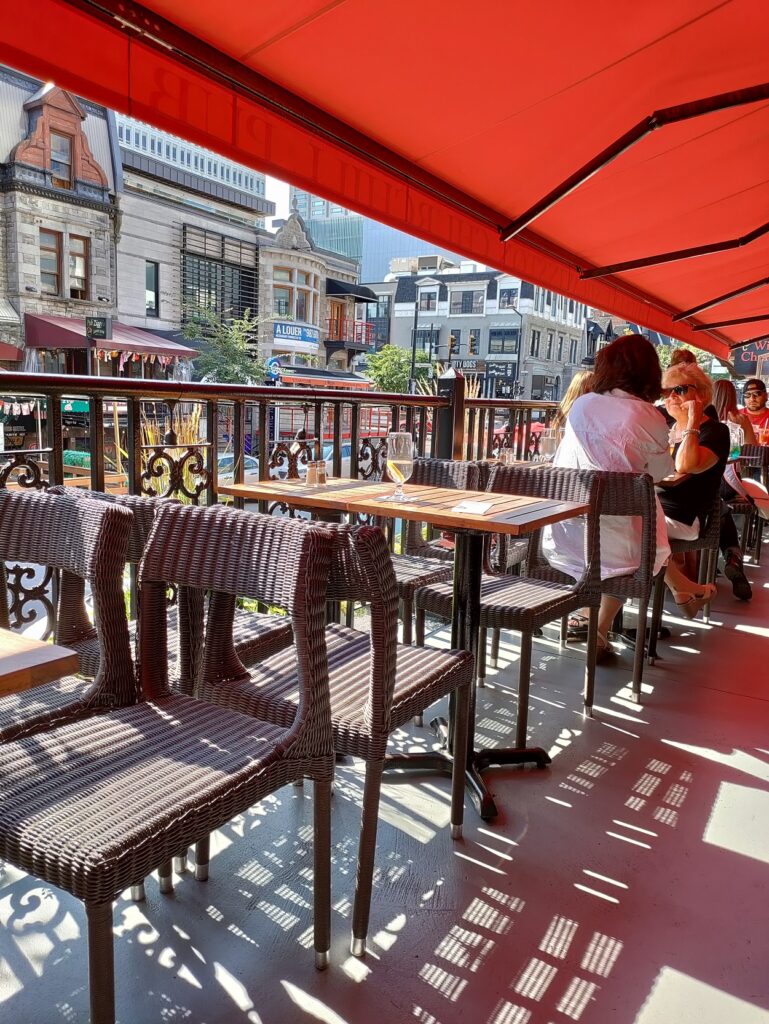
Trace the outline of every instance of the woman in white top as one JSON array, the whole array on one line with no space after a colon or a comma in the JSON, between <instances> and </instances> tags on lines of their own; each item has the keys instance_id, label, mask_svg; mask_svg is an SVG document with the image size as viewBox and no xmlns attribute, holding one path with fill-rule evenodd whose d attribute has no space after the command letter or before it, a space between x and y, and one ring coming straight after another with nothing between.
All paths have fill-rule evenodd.
<instances>
[{"instance_id":1,"label":"woman in white top","mask_svg":"<svg viewBox=\"0 0 769 1024\"><path fill-rule=\"evenodd\" d=\"M649 473L656 483L674 471L669 445L669 428L661 412L652 404L660 395L661 371L655 347L641 334L621 337L597 353L592 393L583 396L574 403L568 418L563 439L554 458L554 466L592 470ZM602 579L631 574L639 565L641 545L641 522L635 518L603 516L601 522L601 549ZM584 527L577 519L547 527L543 537L543 551L551 565L578 579L584 568ZM621 599L603 595L598 620L599 658L609 653L607 634L622 603ZM657 543L655 573L663 567L670 555L665 517L657 500Z\"/></svg>"}]
</instances>

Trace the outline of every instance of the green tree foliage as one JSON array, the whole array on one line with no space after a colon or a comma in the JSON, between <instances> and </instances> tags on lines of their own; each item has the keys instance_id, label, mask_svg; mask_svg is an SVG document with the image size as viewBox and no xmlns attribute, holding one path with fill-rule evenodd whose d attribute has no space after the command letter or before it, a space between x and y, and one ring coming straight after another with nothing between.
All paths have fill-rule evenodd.
<instances>
[{"instance_id":1,"label":"green tree foliage","mask_svg":"<svg viewBox=\"0 0 769 1024\"><path fill-rule=\"evenodd\" d=\"M385 345L377 352L368 356L366 374L374 383L377 390L394 393L408 393L411 364L411 351L394 345ZM416 364L428 362L426 352L418 350L416 354ZM416 370L416 380L427 379L427 370L423 367Z\"/></svg>"},{"instance_id":2,"label":"green tree foliage","mask_svg":"<svg viewBox=\"0 0 769 1024\"><path fill-rule=\"evenodd\" d=\"M196 358L194 375L197 380L204 379L211 382L253 385L263 384L266 376L266 368L258 347L258 335L260 320L247 309L241 317L223 318L209 309L199 308L187 312L187 321L183 329L184 338L201 343L201 355Z\"/></svg>"}]
</instances>

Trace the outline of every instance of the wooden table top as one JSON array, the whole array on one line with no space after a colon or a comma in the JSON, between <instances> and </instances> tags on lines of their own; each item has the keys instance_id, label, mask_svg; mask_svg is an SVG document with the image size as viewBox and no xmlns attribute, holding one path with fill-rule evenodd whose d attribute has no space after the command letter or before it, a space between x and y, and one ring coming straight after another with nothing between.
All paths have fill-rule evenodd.
<instances>
[{"instance_id":1,"label":"wooden table top","mask_svg":"<svg viewBox=\"0 0 769 1024\"><path fill-rule=\"evenodd\" d=\"M0 696L23 691L79 671L79 657L77 653L67 648L28 638L5 629L0 629Z\"/></svg>"},{"instance_id":2,"label":"wooden table top","mask_svg":"<svg viewBox=\"0 0 769 1024\"><path fill-rule=\"evenodd\" d=\"M559 501L477 491L458 490L429 486L405 484L404 489L409 499L405 502L388 502L387 497L393 493L395 484L333 478L324 485L309 487L302 481L267 480L254 483L220 486L219 493L250 500L282 501L293 507L317 511L355 512L428 523L449 530L467 530L498 533L514 536L528 534L546 525L578 516L588 510L588 503Z\"/></svg>"}]
</instances>

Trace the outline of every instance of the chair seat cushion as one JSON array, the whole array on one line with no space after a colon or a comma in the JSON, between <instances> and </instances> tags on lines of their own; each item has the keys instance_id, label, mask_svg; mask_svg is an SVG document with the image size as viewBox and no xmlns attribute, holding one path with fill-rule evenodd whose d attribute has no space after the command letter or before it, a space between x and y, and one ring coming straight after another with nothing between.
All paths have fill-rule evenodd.
<instances>
[{"instance_id":1,"label":"chair seat cushion","mask_svg":"<svg viewBox=\"0 0 769 1024\"><path fill-rule=\"evenodd\" d=\"M483 575L481 587L481 604L480 627L488 628L531 629L550 622L585 602L584 594L576 597L573 586L529 577L507 575L498 577ZM452 612L453 587L445 582L418 589L415 595L415 607L449 619Z\"/></svg>"},{"instance_id":2,"label":"chair seat cushion","mask_svg":"<svg viewBox=\"0 0 769 1024\"><path fill-rule=\"evenodd\" d=\"M107 901L185 848L241 812L270 790L297 777L296 763L276 757L286 730L191 698L175 696L82 718L28 738L0 745L0 857L84 900Z\"/></svg>"},{"instance_id":3,"label":"chair seat cushion","mask_svg":"<svg viewBox=\"0 0 769 1024\"><path fill-rule=\"evenodd\" d=\"M368 634L333 623L326 628L331 710L336 749L340 753L364 757L383 755L387 732L399 727L438 699L472 678L472 656L464 651L446 651L397 645L395 682L389 729L375 738L365 720L365 711L370 692L371 642ZM262 662L251 670L248 679L210 684L202 689L204 698L285 726L292 724L296 714L299 690L296 668L296 655L292 648Z\"/></svg>"},{"instance_id":4,"label":"chair seat cushion","mask_svg":"<svg viewBox=\"0 0 769 1024\"><path fill-rule=\"evenodd\" d=\"M403 599L411 599L415 591L418 587L436 582L452 580L453 574L453 565L433 559L410 555L396 555L392 557L399 597Z\"/></svg>"}]
</instances>

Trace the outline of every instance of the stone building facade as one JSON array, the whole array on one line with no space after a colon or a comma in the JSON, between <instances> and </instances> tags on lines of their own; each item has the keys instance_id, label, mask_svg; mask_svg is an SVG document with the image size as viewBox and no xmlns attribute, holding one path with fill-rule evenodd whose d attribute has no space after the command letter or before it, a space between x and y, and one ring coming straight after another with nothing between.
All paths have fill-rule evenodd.
<instances>
[{"instance_id":1,"label":"stone building facade","mask_svg":"<svg viewBox=\"0 0 769 1024\"><path fill-rule=\"evenodd\" d=\"M432 362L442 362L478 379L482 393L491 397L557 400L562 396L571 379L595 344L586 331L587 311L583 305L513 277L467 263L454 266L442 264L436 262L436 271L393 275L391 280L368 285L380 300L366 314L375 323L379 345L385 341L411 350L412 344Z\"/></svg>"},{"instance_id":2,"label":"stone building facade","mask_svg":"<svg viewBox=\"0 0 769 1024\"><path fill-rule=\"evenodd\" d=\"M0 67L0 337L3 344L21 348L24 336L24 317L27 313L81 318L116 313L117 284L116 239L118 216L107 112L57 88ZM66 367L72 373L86 370L73 352ZM22 364L23 359L8 359L9 350L3 349L4 365ZM35 358L26 360L32 370L40 365Z\"/></svg>"}]
</instances>

